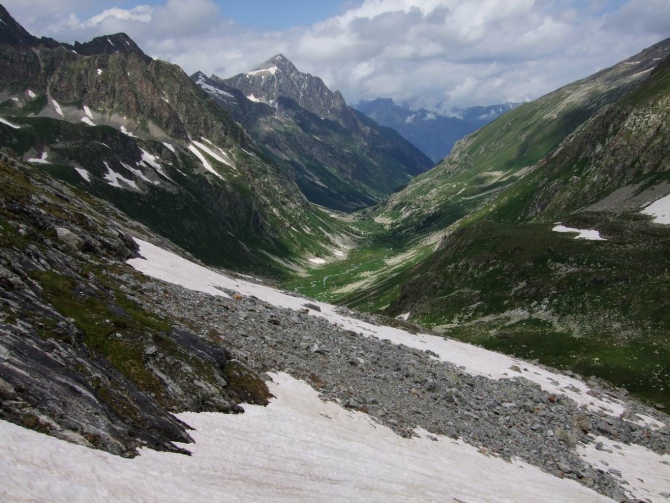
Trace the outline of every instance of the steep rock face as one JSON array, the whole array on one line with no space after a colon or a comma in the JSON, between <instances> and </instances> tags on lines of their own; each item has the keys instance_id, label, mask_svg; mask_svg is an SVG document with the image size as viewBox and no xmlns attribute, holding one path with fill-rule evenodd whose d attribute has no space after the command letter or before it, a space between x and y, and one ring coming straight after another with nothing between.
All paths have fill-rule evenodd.
<instances>
[{"instance_id":1,"label":"steep rock face","mask_svg":"<svg viewBox=\"0 0 670 503\"><path fill-rule=\"evenodd\" d=\"M137 54L147 63L151 62L151 58L145 54L127 34L122 33L117 34L97 37L90 41L85 43L76 42L72 45L68 44L62 44L64 47L73 51L80 55L86 56L106 54L110 55L119 53L126 54Z\"/></svg>"},{"instance_id":2,"label":"steep rock face","mask_svg":"<svg viewBox=\"0 0 670 503\"><path fill-rule=\"evenodd\" d=\"M539 166L534 178L538 183L523 216L537 220L548 220L571 211L585 208L591 211L611 211L634 210L670 192L665 183L670 169L670 60L667 56L650 74L648 79L617 103L602 110L570 136ZM622 189L613 197L607 197L618 189Z\"/></svg>"},{"instance_id":3,"label":"steep rock face","mask_svg":"<svg viewBox=\"0 0 670 503\"><path fill-rule=\"evenodd\" d=\"M166 317L155 315L137 304L139 292L126 288L117 276L126 270L125 260L138 254L132 234L172 246L102 201L54 180L50 176L3 152L0 156L0 281L0 418L65 440L128 457L134 456L140 446L175 452L185 452L171 442L191 442L186 426L170 413L184 411L241 412L240 400L263 402L263 398L226 382L232 363L239 372L245 372L241 364L233 364L231 355L215 338L199 336ZM246 376L249 386L264 386L250 371Z\"/></svg>"},{"instance_id":4,"label":"steep rock face","mask_svg":"<svg viewBox=\"0 0 670 503\"><path fill-rule=\"evenodd\" d=\"M12 148L25 159L38 159L41 167L51 170L67 181L113 202L137 219L170 238L200 258L211 263L250 271L256 269L274 275L283 274L285 264L275 259L298 262L304 253L326 254L332 241L324 232L337 233L328 216L312 208L289 175L257 153L257 148L230 116L176 65L149 59L124 34L100 38L83 45L88 57L62 46L0 44L0 96L2 113L16 123L14 127L3 124L2 145ZM127 45L127 52L111 52L113 45Z\"/></svg>"},{"instance_id":5,"label":"steep rock face","mask_svg":"<svg viewBox=\"0 0 670 503\"><path fill-rule=\"evenodd\" d=\"M372 204L386 196L432 166L432 162L424 154L394 131L380 126L362 114L348 107L338 92L332 93L319 78L299 72L286 58L280 55L259 66L256 70L226 80L197 73L191 77L237 120L253 136L266 155L285 168L297 182L309 200L331 208L348 211Z\"/></svg>"},{"instance_id":6,"label":"steep rock face","mask_svg":"<svg viewBox=\"0 0 670 503\"><path fill-rule=\"evenodd\" d=\"M347 105L339 91L333 92L329 89L320 78L300 72L285 56L278 54L250 71L225 80L226 84L241 90L249 98L264 101L268 103L276 102L280 97L291 98L302 108L321 117L343 122L348 125L353 125L350 114L347 114Z\"/></svg>"},{"instance_id":7,"label":"steep rock face","mask_svg":"<svg viewBox=\"0 0 670 503\"><path fill-rule=\"evenodd\" d=\"M59 45L55 40L43 37L39 39L26 31L20 24L16 22L3 5L0 4L0 44L34 46L41 44L48 47L55 47Z\"/></svg>"}]
</instances>

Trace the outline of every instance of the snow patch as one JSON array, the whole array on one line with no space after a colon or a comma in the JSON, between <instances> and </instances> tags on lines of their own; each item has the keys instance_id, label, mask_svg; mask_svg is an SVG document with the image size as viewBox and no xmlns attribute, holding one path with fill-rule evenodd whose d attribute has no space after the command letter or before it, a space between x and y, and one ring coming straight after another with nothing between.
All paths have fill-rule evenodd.
<instances>
[{"instance_id":1,"label":"snow patch","mask_svg":"<svg viewBox=\"0 0 670 503\"><path fill-rule=\"evenodd\" d=\"M120 127L120 131L124 134L131 137L135 137L135 136L132 132L128 131L124 125L121 125Z\"/></svg>"},{"instance_id":2,"label":"snow patch","mask_svg":"<svg viewBox=\"0 0 670 503\"><path fill-rule=\"evenodd\" d=\"M21 127L6 120L0 117L0 123L2 123L6 125L15 129L20 129Z\"/></svg>"},{"instance_id":3,"label":"snow patch","mask_svg":"<svg viewBox=\"0 0 670 503\"><path fill-rule=\"evenodd\" d=\"M80 176L86 181L90 183L91 181L90 173L86 170L82 168L78 167L75 167L75 169Z\"/></svg>"},{"instance_id":4,"label":"snow patch","mask_svg":"<svg viewBox=\"0 0 670 503\"><path fill-rule=\"evenodd\" d=\"M225 180L209 163L203 154L198 150L194 144L190 144L188 148L201 162L206 169L215 175L222 180ZM194 141L193 143L198 143Z\"/></svg>"},{"instance_id":5,"label":"snow patch","mask_svg":"<svg viewBox=\"0 0 670 503\"><path fill-rule=\"evenodd\" d=\"M566 233L579 233L574 239L581 239L597 241L607 241L599 235L599 231L593 230L585 230L566 227L562 225L558 225L551 230L555 232Z\"/></svg>"},{"instance_id":6,"label":"snow patch","mask_svg":"<svg viewBox=\"0 0 670 503\"><path fill-rule=\"evenodd\" d=\"M410 312L407 312L407 313L399 315L395 318L397 319L405 321L407 321L410 315Z\"/></svg>"},{"instance_id":7,"label":"snow patch","mask_svg":"<svg viewBox=\"0 0 670 503\"><path fill-rule=\"evenodd\" d=\"M60 106L57 102L57 101L53 99L51 100L54 108L57 114L64 116L64 115Z\"/></svg>"},{"instance_id":8,"label":"snow patch","mask_svg":"<svg viewBox=\"0 0 670 503\"><path fill-rule=\"evenodd\" d=\"M325 264L326 262L327 261L322 258L308 258L309 262L319 265Z\"/></svg>"},{"instance_id":9,"label":"snow patch","mask_svg":"<svg viewBox=\"0 0 670 503\"><path fill-rule=\"evenodd\" d=\"M253 94L253 93L246 97L251 101L254 102L261 102L261 100L255 97Z\"/></svg>"},{"instance_id":10,"label":"snow patch","mask_svg":"<svg viewBox=\"0 0 670 503\"><path fill-rule=\"evenodd\" d=\"M246 72L245 75L249 76L253 76L255 75L268 73L274 75L275 75L278 70L278 66L273 66L265 69L253 70L255 71Z\"/></svg>"},{"instance_id":11,"label":"snow patch","mask_svg":"<svg viewBox=\"0 0 670 503\"><path fill-rule=\"evenodd\" d=\"M27 92L28 96L31 98L35 98L37 95L32 90L28 89Z\"/></svg>"},{"instance_id":12,"label":"snow patch","mask_svg":"<svg viewBox=\"0 0 670 503\"><path fill-rule=\"evenodd\" d=\"M111 169L107 163L103 161L103 163L109 172L103 176L104 179L107 180L108 184L114 187L123 189L127 188L119 183L121 181L137 190L139 190L135 182L135 181L124 178L121 174L117 173Z\"/></svg>"},{"instance_id":13,"label":"snow patch","mask_svg":"<svg viewBox=\"0 0 670 503\"><path fill-rule=\"evenodd\" d=\"M222 150L217 147L210 141L204 138L202 139L207 142L219 151L221 155L219 155L213 150L201 143L194 140L191 142L201 150L205 152L209 155L216 160L221 163L229 166L235 168L234 164Z\"/></svg>"},{"instance_id":14,"label":"snow patch","mask_svg":"<svg viewBox=\"0 0 670 503\"><path fill-rule=\"evenodd\" d=\"M162 142L163 145L167 148L173 153L176 153L174 146L171 144L166 142Z\"/></svg>"},{"instance_id":15,"label":"snow patch","mask_svg":"<svg viewBox=\"0 0 670 503\"><path fill-rule=\"evenodd\" d=\"M339 257L344 257L345 255L342 251L336 250L332 253L336 256Z\"/></svg>"},{"instance_id":16,"label":"snow patch","mask_svg":"<svg viewBox=\"0 0 670 503\"><path fill-rule=\"evenodd\" d=\"M85 105L84 106L83 108L85 113L90 119L94 119L94 117L89 107Z\"/></svg>"},{"instance_id":17,"label":"snow patch","mask_svg":"<svg viewBox=\"0 0 670 503\"><path fill-rule=\"evenodd\" d=\"M44 164L51 164L45 159L47 159L48 153L44 150L39 158L29 158L27 161L31 163Z\"/></svg>"},{"instance_id":18,"label":"snow patch","mask_svg":"<svg viewBox=\"0 0 670 503\"><path fill-rule=\"evenodd\" d=\"M97 73L99 76L102 75L103 71L102 69L97 69Z\"/></svg>"},{"instance_id":19,"label":"snow patch","mask_svg":"<svg viewBox=\"0 0 670 503\"><path fill-rule=\"evenodd\" d=\"M136 176L137 177L146 182L154 184L155 185L159 185L157 184L159 183L149 179L140 169L136 168L134 168L125 163L121 162L121 165Z\"/></svg>"},{"instance_id":20,"label":"snow patch","mask_svg":"<svg viewBox=\"0 0 670 503\"><path fill-rule=\"evenodd\" d=\"M167 174L164 170L162 166L156 161L156 157L151 154L143 149L140 149L142 153L142 162L152 167L160 174L166 178L169 178Z\"/></svg>"},{"instance_id":21,"label":"snow patch","mask_svg":"<svg viewBox=\"0 0 670 503\"><path fill-rule=\"evenodd\" d=\"M654 217L653 221L656 223L665 224L670 224L670 194L652 203L642 210L642 214L650 215Z\"/></svg>"},{"instance_id":22,"label":"snow patch","mask_svg":"<svg viewBox=\"0 0 670 503\"><path fill-rule=\"evenodd\" d=\"M200 75L198 79L197 84L207 92L211 94L215 94L226 97L230 98L234 98L236 97L232 94L222 90L205 82L203 75Z\"/></svg>"},{"instance_id":23,"label":"snow patch","mask_svg":"<svg viewBox=\"0 0 670 503\"><path fill-rule=\"evenodd\" d=\"M83 122L86 124L90 126L96 126L96 124L88 117L83 117L82 119L81 117L81 122Z\"/></svg>"},{"instance_id":24,"label":"snow patch","mask_svg":"<svg viewBox=\"0 0 670 503\"><path fill-rule=\"evenodd\" d=\"M595 441L588 444L578 444L578 451L595 469L604 471L617 470L621 473L621 478L629 483L623 487L632 498L644 501L663 501L667 498L662 493L668 493L670 486L670 468L666 465L670 464L670 455L659 455L640 446L634 444L628 445L614 441L604 437L595 437ZM597 443L602 443L603 450L596 449ZM620 478L615 474L616 479Z\"/></svg>"},{"instance_id":25,"label":"snow patch","mask_svg":"<svg viewBox=\"0 0 670 503\"><path fill-rule=\"evenodd\" d=\"M301 501L368 502L406 502L462 501L488 503L583 502L604 503L610 500L569 479L561 479L518 460L507 462L498 457L483 455L473 446L442 436L429 436L425 430L417 430L418 438L402 438L387 427L374 423L367 414L347 410L335 403L320 401L317 392L307 384L282 373L272 375L267 387L275 397L267 407L245 404L245 414L183 413L177 417L195 429L189 432L196 443L180 445L192 452L191 457L141 448L139 457L130 459L68 443L4 421L0 421L0 468L5 475L0 490L0 499L8 501L50 501L54 503L68 503L72 501L138 501L172 503L187 501L271 501L281 503Z\"/></svg>"},{"instance_id":26,"label":"snow patch","mask_svg":"<svg viewBox=\"0 0 670 503\"><path fill-rule=\"evenodd\" d=\"M112 41L111 41L109 37L106 38L106 39L111 46L115 47L115 46Z\"/></svg>"}]
</instances>

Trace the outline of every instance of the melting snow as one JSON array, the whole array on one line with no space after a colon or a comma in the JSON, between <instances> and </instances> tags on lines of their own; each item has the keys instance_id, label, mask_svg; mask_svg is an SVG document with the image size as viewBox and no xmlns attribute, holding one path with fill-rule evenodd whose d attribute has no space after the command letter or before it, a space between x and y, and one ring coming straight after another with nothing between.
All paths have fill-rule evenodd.
<instances>
[{"instance_id":1,"label":"melting snow","mask_svg":"<svg viewBox=\"0 0 670 503\"><path fill-rule=\"evenodd\" d=\"M120 126L120 130L122 133L128 135L126 136L134 137L135 135L131 132L126 129L124 125Z\"/></svg>"},{"instance_id":2,"label":"melting snow","mask_svg":"<svg viewBox=\"0 0 670 503\"><path fill-rule=\"evenodd\" d=\"M234 168L235 166L225 153L220 149L212 144L213 143L203 137L202 139L207 142L219 151L221 155L219 155L211 149L203 144L193 140L193 144L219 162Z\"/></svg>"},{"instance_id":3,"label":"melting snow","mask_svg":"<svg viewBox=\"0 0 670 503\"><path fill-rule=\"evenodd\" d=\"M64 116L64 115L60 106L57 102L56 100L52 99L52 103L53 105L55 110L59 115Z\"/></svg>"},{"instance_id":4,"label":"melting snow","mask_svg":"<svg viewBox=\"0 0 670 503\"><path fill-rule=\"evenodd\" d=\"M195 145L191 144L188 148L201 162L206 169L215 175L222 180L225 180L209 163L203 154L197 149ZM196 143L198 142L193 142Z\"/></svg>"},{"instance_id":5,"label":"melting snow","mask_svg":"<svg viewBox=\"0 0 670 503\"><path fill-rule=\"evenodd\" d=\"M576 233L580 234L574 238L577 239L581 239L599 241L603 241L607 240L601 237L600 236L599 231L593 230L584 230L566 227L562 225L558 225L551 230L555 232L566 233Z\"/></svg>"},{"instance_id":6,"label":"melting snow","mask_svg":"<svg viewBox=\"0 0 670 503\"><path fill-rule=\"evenodd\" d=\"M32 90L29 89L28 88L27 93L30 98L35 98L36 96L36 92L35 94Z\"/></svg>"},{"instance_id":7,"label":"melting snow","mask_svg":"<svg viewBox=\"0 0 670 503\"><path fill-rule=\"evenodd\" d=\"M39 158L30 158L26 161L33 163L42 164L50 164L47 160L46 161L48 153L44 150Z\"/></svg>"},{"instance_id":8,"label":"melting snow","mask_svg":"<svg viewBox=\"0 0 670 503\"><path fill-rule=\"evenodd\" d=\"M81 118L81 121L85 123L90 126L96 126L96 124L88 117L85 117Z\"/></svg>"},{"instance_id":9,"label":"melting snow","mask_svg":"<svg viewBox=\"0 0 670 503\"><path fill-rule=\"evenodd\" d=\"M160 174L166 178L169 178L161 165L156 161L156 157L151 154L143 149L140 149L142 153L142 161L152 167Z\"/></svg>"},{"instance_id":10,"label":"melting snow","mask_svg":"<svg viewBox=\"0 0 670 503\"><path fill-rule=\"evenodd\" d=\"M137 190L139 190L135 182L136 181L126 179L121 175L112 170L107 163L103 161L103 163L108 170L108 173L104 175L103 179L107 180L108 184L114 187L119 188L125 189L125 187L118 182L121 181Z\"/></svg>"},{"instance_id":11,"label":"melting snow","mask_svg":"<svg viewBox=\"0 0 670 503\"><path fill-rule=\"evenodd\" d=\"M396 319L398 319L402 320L407 321L410 315L410 312L406 312L408 313L402 314L397 316Z\"/></svg>"},{"instance_id":12,"label":"melting snow","mask_svg":"<svg viewBox=\"0 0 670 503\"><path fill-rule=\"evenodd\" d=\"M167 148L173 153L176 153L174 146L171 144L166 142L162 142L163 145Z\"/></svg>"},{"instance_id":13,"label":"melting snow","mask_svg":"<svg viewBox=\"0 0 670 503\"><path fill-rule=\"evenodd\" d=\"M668 496L663 496L664 491L666 495L670 490L670 455L661 456L635 444L629 445L619 443L604 437L596 437L594 442L587 445L579 444L578 451L596 470L618 470L621 474L623 479L629 483L623 488L630 492L634 499L638 499L642 501L666 501ZM596 444L602 442L604 450L596 450Z\"/></svg>"},{"instance_id":14,"label":"melting snow","mask_svg":"<svg viewBox=\"0 0 670 503\"><path fill-rule=\"evenodd\" d=\"M332 402L323 402L309 385L283 374L273 374L269 389L276 398L266 407L245 404L245 414L183 413L177 417L195 429L189 432L196 443L182 445L192 452L191 456L141 449L139 457L128 459L65 442L0 420L0 470L4 474L0 492L0 499L8 501L51 501L55 503L125 501L173 503L187 501L260 501L405 502L461 501L487 503L520 502L606 502L610 500L568 479L560 479L520 461L505 462L502 458L482 455L475 447L446 437L434 436L432 441L425 430L416 430L420 438L404 439L386 427L375 423L365 413L349 411Z\"/></svg>"},{"instance_id":15,"label":"melting snow","mask_svg":"<svg viewBox=\"0 0 670 503\"><path fill-rule=\"evenodd\" d=\"M278 70L277 66L273 66L265 69L253 70L255 71L246 72L245 75L250 76L261 74L269 73L273 75L275 75Z\"/></svg>"},{"instance_id":16,"label":"melting snow","mask_svg":"<svg viewBox=\"0 0 670 503\"><path fill-rule=\"evenodd\" d=\"M91 181L90 174L88 171L84 169L79 167L75 167L75 169L80 176L86 181L90 183Z\"/></svg>"},{"instance_id":17,"label":"melting snow","mask_svg":"<svg viewBox=\"0 0 670 503\"><path fill-rule=\"evenodd\" d=\"M253 102L260 102L261 100L257 98L252 94L248 95L250 96L247 96L248 99Z\"/></svg>"},{"instance_id":18,"label":"melting snow","mask_svg":"<svg viewBox=\"0 0 670 503\"><path fill-rule=\"evenodd\" d=\"M322 258L309 258L308 261L319 265L327 263L325 262L327 261Z\"/></svg>"},{"instance_id":19,"label":"melting snow","mask_svg":"<svg viewBox=\"0 0 670 503\"><path fill-rule=\"evenodd\" d=\"M2 123L6 125L15 129L19 129L22 127L17 125L16 125L0 117L0 123Z\"/></svg>"},{"instance_id":20,"label":"melting snow","mask_svg":"<svg viewBox=\"0 0 670 503\"><path fill-rule=\"evenodd\" d=\"M670 224L670 195L662 198L654 202L645 208L642 212L643 214L650 215L654 217L653 221L656 223L665 224Z\"/></svg>"},{"instance_id":21,"label":"melting snow","mask_svg":"<svg viewBox=\"0 0 670 503\"><path fill-rule=\"evenodd\" d=\"M310 314L322 317L346 329L422 350L430 350L438 354L440 359L462 367L471 374L497 379L522 376L538 384L549 393L566 395L577 403L597 412L602 412L618 417L626 410L621 402L603 397L594 397L586 393L591 389L583 382L565 375L555 373L543 368L515 358L457 341L427 334L412 334L396 328L372 325L365 322L344 316L336 312L336 306L316 301L311 301L322 308L320 314L310 310ZM147 275L193 290L226 297L220 288L236 291L247 296L252 295L275 306L297 310L301 310L304 299L294 297L274 288L227 277L198 265L144 241L137 240L143 259L132 259L128 261L131 266ZM513 364L523 369L521 373L509 372ZM661 424L650 418L646 421L655 427Z\"/></svg>"},{"instance_id":22,"label":"melting snow","mask_svg":"<svg viewBox=\"0 0 670 503\"><path fill-rule=\"evenodd\" d=\"M216 94L234 99L234 95L231 94L220 89L205 82L203 77L204 76L200 75L197 84L201 87L207 92L211 94Z\"/></svg>"},{"instance_id":23,"label":"melting snow","mask_svg":"<svg viewBox=\"0 0 670 503\"><path fill-rule=\"evenodd\" d=\"M89 107L85 105L84 106L83 108L85 113L90 119L94 119L94 117Z\"/></svg>"},{"instance_id":24,"label":"melting snow","mask_svg":"<svg viewBox=\"0 0 670 503\"><path fill-rule=\"evenodd\" d=\"M146 182L151 183L157 185L158 183L149 179L140 169L134 168L125 163L121 162L121 165L136 176L137 177Z\"/></svg>"}]
</instances>

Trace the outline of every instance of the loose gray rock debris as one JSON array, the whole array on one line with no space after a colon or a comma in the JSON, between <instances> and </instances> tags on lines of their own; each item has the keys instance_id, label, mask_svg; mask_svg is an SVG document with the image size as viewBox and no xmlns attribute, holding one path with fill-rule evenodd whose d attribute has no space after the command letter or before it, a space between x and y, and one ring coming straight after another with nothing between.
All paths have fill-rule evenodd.
<instances>
[{"instance_id":1,"label":"loose gray rock debris","mask_svg":"<svg viewBox=\"0 0 670 503\"><path fill-rule=\"evenodd\" d=\"M132 275L122 275L118 278L135 292L134 300L187 326L202 337L217 336L235 357L260 374L283 371L308 382L321 393L322 398L365 413L405 437L411 437L417 425L432 433L461 439L494 455L507 459L517 457L559 477L573 479L617 501L627 501L620 474L606 468L595 469L581 459L574 448L579 444L593 442L591 433L604 436L625 444L636 443L660 453L670 452L670 432L667 427L656 431L619 418L586 410L564 396L549 394L524 377L496 380L471 375L451 364L435 360L429 352L394 344L335 326L322 317L309 315L310 304L300 312L276 307L256 298L237 295L232 298L217 297L154 280L139 283ZM589 383L597 393L607 393L625 401L630 399L623 390L611 389L600 379L590 378ZM629 419L635 419L633 410L661 418L656 411L630 400L627 404Z\"/></svg>"}]
</instances>

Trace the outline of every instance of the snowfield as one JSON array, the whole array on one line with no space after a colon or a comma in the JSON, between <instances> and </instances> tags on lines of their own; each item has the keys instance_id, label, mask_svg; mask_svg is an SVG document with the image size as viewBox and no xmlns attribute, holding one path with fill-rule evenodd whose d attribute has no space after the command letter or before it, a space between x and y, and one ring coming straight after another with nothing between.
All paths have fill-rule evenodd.
<instances>
[{"instance_id":1,"label":"snowfield","mask_svg":"<svg viewBox=\"0 0 670 503\"><path fill-rule=\"evenodd\" d=\"M131 460L65 442L0 420L0 468L4 480L0 488L0 501L97 502L122 501L160 502L211 501L286 502L290 501L377 502L401 501L424 502L444 501L479 502L604 502L611 501L568 479L559 479L525 463L508 463L499 458L484 455L475 448L450 438L430 436L424 431L417 431L421 438L404 439L386 427L376 424L365 414L347 410L336 404L322 401L310 386L285 374L276 374L269 386L275 398L268 407L246 405L245 414L187 413L177 416L195 429L191 433L196 443L182 445L192 452L192 457L143 449L139 457Z\"/></svg>"},{"instance_id":2,"label":"snowfield","mask_svg":"<svg viewBox=\"0 0 670 503\"><path fill-rule=\"evenodd\" d=\"M642 210L642 214L650 215L654 217L653 221L656 223L665 224L670 224L670 196L666 196L654 202Z\"/></svg>"},{"instance_id":3,"label":"snowfield","mask_svg":"<svg viewBox=\"0 0 670 503\"><path fill-rule=\"evenodd\" d=\"M273 382L267 383L274 398L268 407L245 405L246 414L184 413L177 416L195 429L190 433L196 443L183 446L192 452L192 457L141 449L139 457L130 460L71 444L0 420L0 469L4 480L0 487L0 501L102 502L107 501L175 502L180 501L293 501L534 502L605 502L610 500L569 479L561 479L516 459L511 463L465 443L416 429L419 438L405 439L366 415L320 399L314 388L284 373L271 375ZM541 385L546 391L565 394L586 407L617 416L624 411L623 403L587 396L588 388L583 382L498 353L432 335L412 334L395 328L376 326L338 314L332 305L314 301L322 311L308 311L350 330L416 348L433 350L441 360L455 363L470 373L496 379L522 376ZM194 290L220 296L229 296L222 290L235 291L284 308L301 309L306 301L270 287L217 273L144 241L138 239L141 257L127 261L131 266L149 276ZM621 446L599 438L610 452L596 450L594 444L578 446L578 453L596 468L618 470L629 484L624 486L634 497L663 502L661 494L670 488L670 456L661 456L639 446ZM639 420L657 428L663 424L644 416Z\"/></svg>"},{"instance_id":4,"label":"snowfield","mask_svg":"<svg viewBox=\"0 0 670 503\"><path fill-rule=\"evenodd\" d=\"M581 239L599 241L605 241L606 239L602 238L597 230L585 230L573 228L566 227L562 225L556 225L551 231L562 233L579 233L574 239Z\"/></svg>"}]
</instances>

